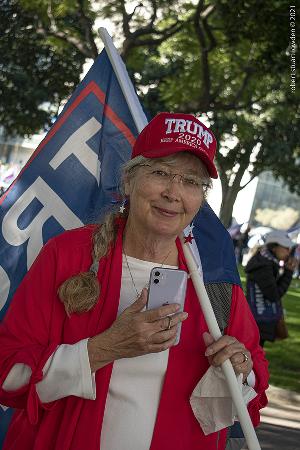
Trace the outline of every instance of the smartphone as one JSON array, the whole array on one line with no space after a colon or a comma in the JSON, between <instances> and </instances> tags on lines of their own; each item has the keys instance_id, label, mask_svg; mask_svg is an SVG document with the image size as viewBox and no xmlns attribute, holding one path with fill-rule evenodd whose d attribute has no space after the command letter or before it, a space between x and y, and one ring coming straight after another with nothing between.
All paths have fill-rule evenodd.
<instances>
[{"instance_id":1,"label":"smartphone","mask_svg":"<svg viewBox=\"0 0 300 450\"><path fill-rule=\"evenodd\" d=\"M177 303L181 305L180 310L177 312L183 311L187 285L187 273L183 270L159 267L155 267L151 270L150 277L147 304L147 309L154 309L168 304ZM181 329L181 322L178 327L175 345L179 344Z\"/></svg>"}]
</instances>

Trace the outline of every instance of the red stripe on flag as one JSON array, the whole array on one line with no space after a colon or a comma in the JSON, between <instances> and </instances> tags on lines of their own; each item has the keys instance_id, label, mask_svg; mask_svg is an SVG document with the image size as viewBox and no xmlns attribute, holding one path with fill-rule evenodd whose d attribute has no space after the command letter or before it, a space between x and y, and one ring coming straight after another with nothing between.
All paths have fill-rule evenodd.
<instances>
[{"instance_id":1,"label":"red stripe on flag","mask_svg":"<svg viewBox=\"0 0 300 450\"><path fill-rule=\"evenodd\" d=\"M4 201L9 192L27 167L60 128L75 109L89 94L93 93L104 106L103 114L108 117L111 122L115 125L124 136L129 143L133 146L135 142L135 138L130 130L112 109L108 104L105 104L105 94L94 81L91 81L81 92L71 105L53 126L46 136L31 156L16 178L6 191L0 198L0 205Z\"/></svg>"}]
</instances>

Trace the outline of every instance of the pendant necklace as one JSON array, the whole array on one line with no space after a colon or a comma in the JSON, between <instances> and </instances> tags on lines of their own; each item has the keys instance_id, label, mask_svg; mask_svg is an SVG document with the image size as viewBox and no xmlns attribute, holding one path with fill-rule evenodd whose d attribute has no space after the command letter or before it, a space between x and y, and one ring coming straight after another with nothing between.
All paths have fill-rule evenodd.
<instances>
[{"instance_id":1,"label":"pendant necklace","mask_svg":"<svg viewBox=\"0 0 300 450\"><path fill-rule=\"evenodd\" d=\"M131 278L132 284L136 293L137 297L139 297L140 293L138 291L131 271L130 268L127 257L126 253L123 250L123 253L125 257L127 267ZM171 249L163 260L163 261L160 265L160 267L163 267L165 262L171 253L172 249ZM149 288L149 283L147 283L145 287Z\"/></svg>"}]
</instances>

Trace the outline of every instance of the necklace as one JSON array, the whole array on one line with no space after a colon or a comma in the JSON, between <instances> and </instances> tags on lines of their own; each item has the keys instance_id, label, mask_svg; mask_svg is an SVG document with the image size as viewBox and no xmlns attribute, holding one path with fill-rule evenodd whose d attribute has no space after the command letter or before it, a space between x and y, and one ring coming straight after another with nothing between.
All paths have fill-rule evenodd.
<instances>
[{"instance_id":1,"label":"necklace","mask_svg":"<svg viewBox=\"0 0 300 450\"><path fill-rule=\"evenodd\" d=\"M127 267L131 278L132 284L136 293L137 297L141 294L138 291L131 271L130 268L127 257L126 253L123 251L125 258ZM163 261L160 266L161 267L163 267L165 262L169 256L172 250L173 249L171 249L163 260ZM148 284L145 287L149 288L149 284Z\"/></svg>"}]
</instances>

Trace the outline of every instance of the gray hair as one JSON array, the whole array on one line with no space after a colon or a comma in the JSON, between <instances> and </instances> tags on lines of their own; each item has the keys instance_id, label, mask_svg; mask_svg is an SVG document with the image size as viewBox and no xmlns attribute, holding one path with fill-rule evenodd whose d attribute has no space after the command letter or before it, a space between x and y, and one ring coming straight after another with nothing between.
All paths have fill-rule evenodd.
<instances>
[{"instance_id":1,"label":"gray hair","mask_svg":"<svg viewBox=\"0 0 300 450\"><path fill-rule=\"evenodd\" d=\"M125 198L125 194L124 190L125 180L134 178L137 170L141 164L144 164L152 166L156 161L164 162L172 166L176 164L177 162L176 154L172 154L172 155L160 158L147 158L141 155L138 156L126 162L122 167L121 174L121 178L119 190L123 197ZM200 172L199 174L203 181L204 186L203 191L204 199L206 199L208 193L212 186L212 181L209 175L206 167L199 158L199 168Z\"/></svg>"}]
</instances>

